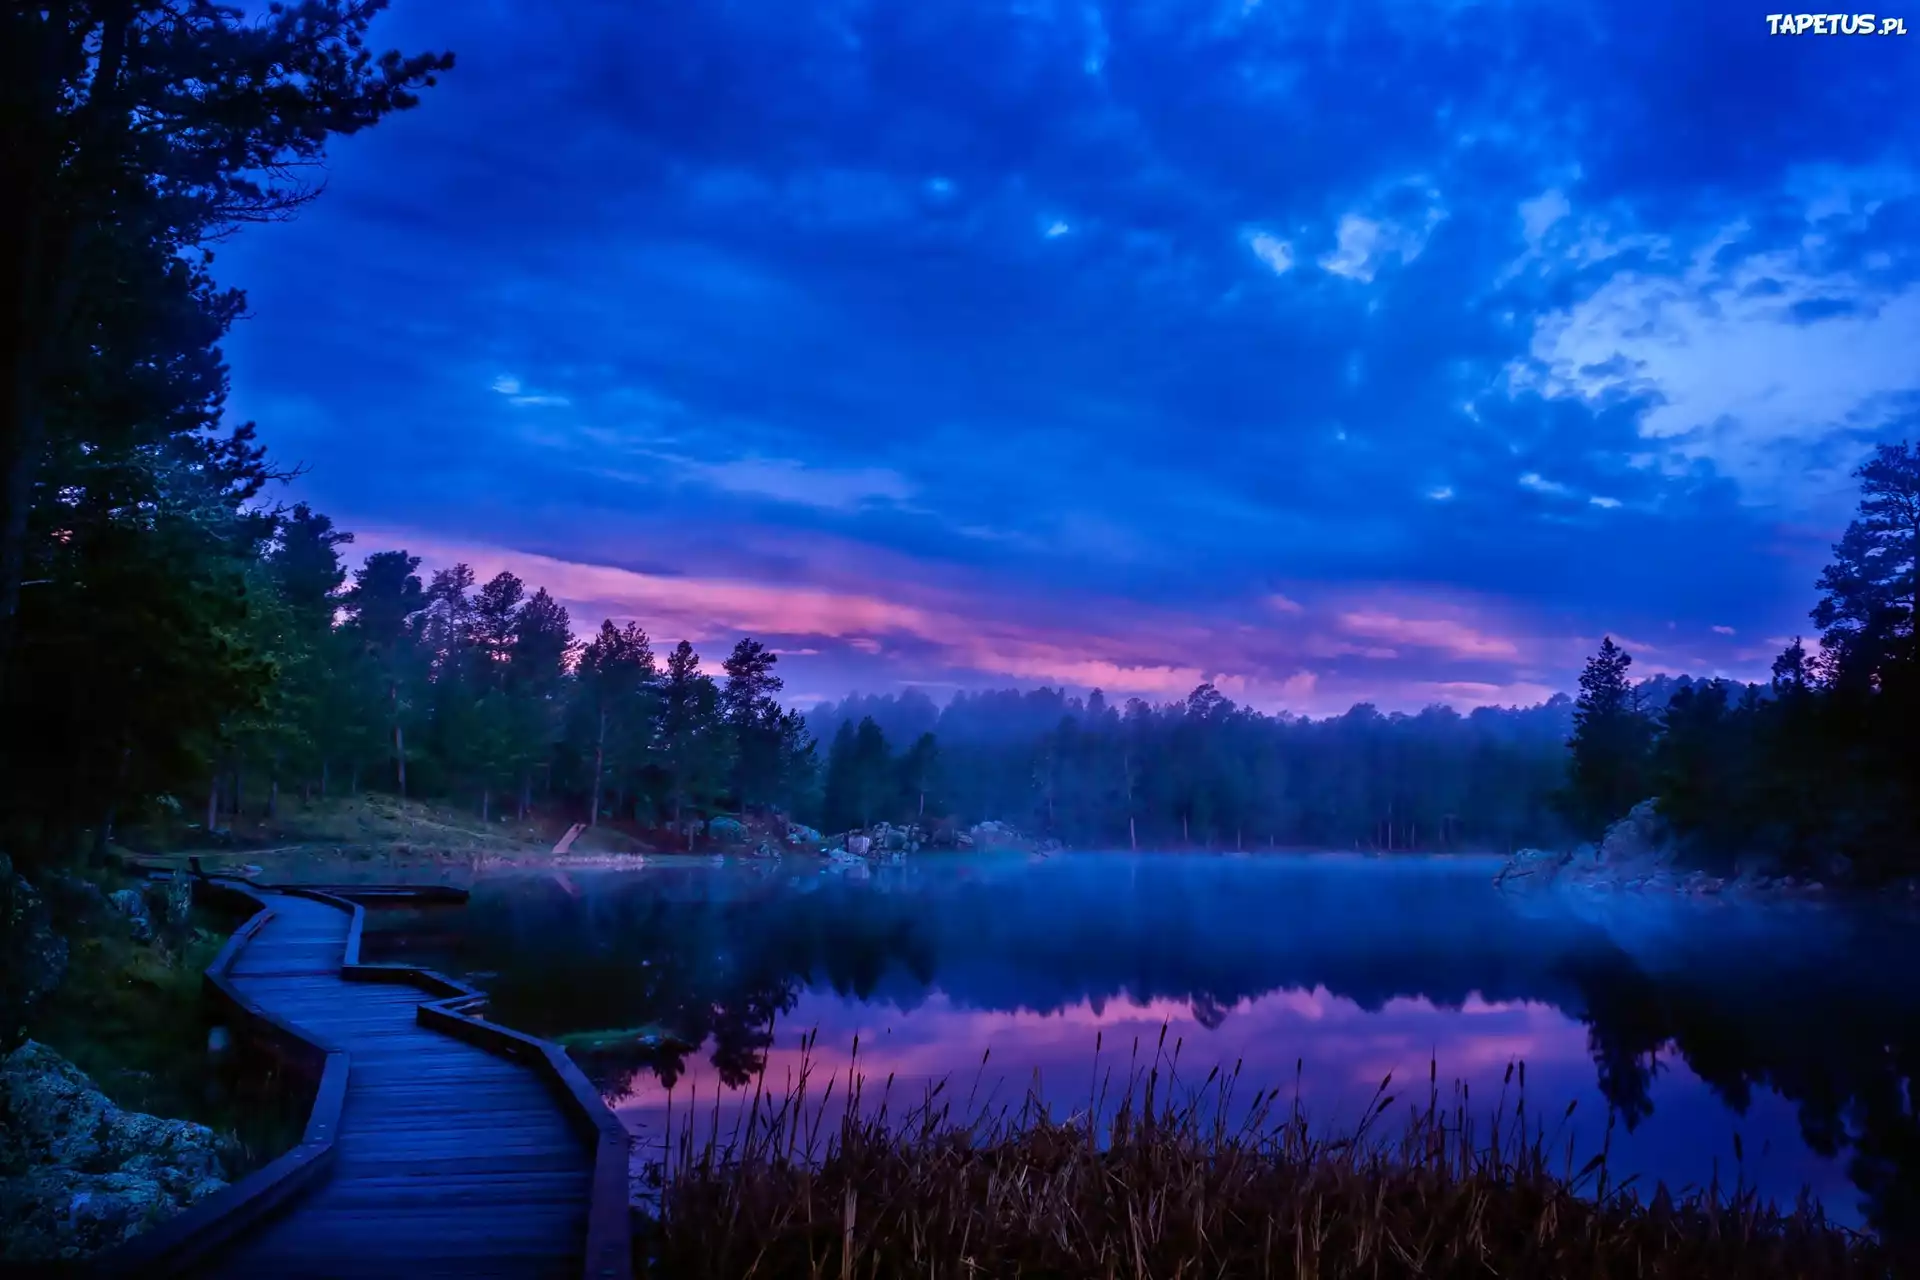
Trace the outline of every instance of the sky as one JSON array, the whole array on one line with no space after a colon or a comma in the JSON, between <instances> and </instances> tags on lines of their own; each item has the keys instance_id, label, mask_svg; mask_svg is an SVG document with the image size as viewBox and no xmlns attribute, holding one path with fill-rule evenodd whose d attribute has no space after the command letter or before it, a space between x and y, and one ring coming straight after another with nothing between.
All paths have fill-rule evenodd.
<instances>
[{"instance_id":1,"label":"sky","mask_svg":"<svg viewBox=\"0 0 1920 1280\"><path fill-rule=\"evenodd\" d=\"M358 534L356 554L392 547L549 587L585 632L605 617L640 620L663 650L688 637L714 666L743 632L778 649L789 697L1050 684L1172 700L1204 680L1259 708L1325 715L1364 699L1387 709L1529 703L1568 687L1604 633L1628 645L1639 672L1759 677L1814 602L1813 583L1854 502L1849 472L1875 443L1920 435L1920 6L1908 36L1770 36L1762 7L1719 3L1281 3L1276 0L744 0L640 6L618 0L399 0L375 27L380 47L454 50L458 64L415 110L332 146L322 196L290 223L250 229L221 248L216 271L248 292L250 314L229 340L234 418L255 420L279 461L305 465L294 491Z\"/></svg>"}]
</instances>

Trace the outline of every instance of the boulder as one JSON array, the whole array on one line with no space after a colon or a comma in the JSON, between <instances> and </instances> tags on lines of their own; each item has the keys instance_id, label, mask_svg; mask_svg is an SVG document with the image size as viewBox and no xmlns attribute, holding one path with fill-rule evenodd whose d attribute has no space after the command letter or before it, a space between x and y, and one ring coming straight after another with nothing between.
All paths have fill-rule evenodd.
<instances>
[{"instance_id":1,"label":"boulder","mask_svg":"<svg viewBox=\"0 0 1920 1280\"><path fill-rule=\"evenodd\" d=\"M0 1061L0 1209L0 1219L9 1223L3 1257L14 1263L77 1259L121 1242L155 1222L223 1188L226 1143L207 1126L122 1110L101 1094L86 1075L46 1046L29 1041Z\"/></svg>"},{"instance_id":2,"label":"boulder","mask_svg":"<svg viewBox=\"0 0 1920 1280\"><path fill-rule=\"evenodd\" d=\"M712 818L707 824L708 833L714 840L727 841L744 841L748 835L748 828L737 819L726 816Z\"/></svg>"},{"instance_id":3,"label":"boulder","mask_svg":"<svg viewBox=\"0 0 1920 1280\"><path fill-rule=\"evenodd\" d=\"M1643 801L1608 829L1599 844L1582 844L1567 852L1526 848L1513 855L1494 877L1495 885L1510 890L1531 890L1554 886L1605 892L1620 890L1684 892L1696 894L1720 892L1725 885L1717 878L1686 872L1676 866L1677 846L1664 820L1659 816L1652 801Z\"/></svg>"},{"instance_id":4,"label":"boulder","mask_svg":"<svg viewBox=\"0 0 1920 1280\"><path fill-rule=\"evenodd\" d=\"M1515 853L1496 874L1493 882L1500 887L1537 887L1551 883L1570 859L1569 853L1533 848L1524 848Z\"/></svg>"},{"instance_id":5,"label":"boulder","mask_svg":"<svg viewBox=\"0 0 1920 1280\"><path fill-rule=\"evenodd\" d=\"M0 853L0 1051L12 1046L35 1005L64 978L69 954L66 940L54 929L51 910L36 889L14 871L9 857Z\"/></svg>"},{"instance_id":6,"label":"boulder","mask_svg":"<svg viewBox=\"0 0 1920 1280\"><path fill-rule=\"evenodd\" d=\"M139 891L129 889L120 889L109 895L109 903L126 921L134 940L143 942L150 941L153 936L153 924L146 901Z\"/></svg>"},{"instance_id":7,"label":"boulder","mask_svg":"<svg viewBox=\"0 0 1920 1280\"><path fill-rule=\"evenodd\" d=\"M786 840L791 843L819 844L823 842L824 837L820 831L803 824L789 822L786 832Z\"/></svg>"},{"instance_id":8,"label":"boulder","mask_svg":"<svg viewBox=\"0 0 1920 1280\"><path fill-rule=\"evenodd\" d=\"M145 898L148 915L156 927L170 931L184 930L190 921L192 901L192 880L187 874L177 871L163 880L149 881L145 887Z\"/></svg>"},{"instance_id":9,"label":"boulder","mask_svg":"<svg viewBox=\"0 0 1920 1280\"><path fill-rule=\"evenodd\" d=\"M846 853L863 858L872 850L873 842L869 836L862 834L849 834L846 838Z\"/></svg>"}]
</instances>

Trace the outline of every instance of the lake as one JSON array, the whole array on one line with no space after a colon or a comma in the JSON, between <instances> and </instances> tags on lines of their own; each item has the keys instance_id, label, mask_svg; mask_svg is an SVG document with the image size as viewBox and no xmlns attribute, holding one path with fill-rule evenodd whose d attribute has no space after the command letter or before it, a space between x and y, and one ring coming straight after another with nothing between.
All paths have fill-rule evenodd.
<instances>
[{"instance_id":1,"label":"lake","mask_svg":"<svg viewBox=\"0 0 1920 1280\"><path fill-rule=\"evenodd\" d=\"M1183 1079L1241 1062L1245 1090L1278 1085L1331 1130L1358 1118L1389 1072L1402 1098L1425 1097L1429 1062L1489 1111L1511 1063L1525 1062L1528 1108L1565 1123L1579 1161L1600 1148L1612 1115L1611 1171L1677 1187L1737 1175L1784 1202L1807 1187L1835 1218L1858 1225L1920 1220L1920 1130L1912 1088L1920 1053L1915 930L1894 915L1805 904L1770 907L1629 899L1514 899L1490 885L1498 860L1474 858L1068 854L1051 857L927 857L856 880L811 858L663 863L639 871L509 875L481 880L466 908L373 917L372 954L410 956L468 976L492 994L495 1019L544 1036L659 1025L697 1049L619 1045L575 1054L638 1138L636 1162L660 1158L670 1117L738 1094L762 1068L775 1089L799 1066L805 1034L817 1072L845 1070L857 1035L859 1067L873 1082L893 1073L896 1097L948 1076L967 1094L1017 1103L1030 1088L1063 1113L1088 1104L1097 1071L1124 1066L1131 1043L1180 1042Z\"/></svg>"}]
</instances>

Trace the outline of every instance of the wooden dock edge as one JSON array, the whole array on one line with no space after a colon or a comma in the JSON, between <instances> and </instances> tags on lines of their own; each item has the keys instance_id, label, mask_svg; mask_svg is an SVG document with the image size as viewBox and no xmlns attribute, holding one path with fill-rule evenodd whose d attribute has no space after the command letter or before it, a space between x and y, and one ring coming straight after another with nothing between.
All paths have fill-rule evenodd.
<instances>
[{"instance_id":1,"label":"wooden dock edge","mask_svg":"<svg viewBox=\"0 0 1920 1280\"><path fill-rule=\"evenodd\" d=\"M301 1031L242 995L227 974L248 941L274 915L270 903L248 889L218 883L210 891L252 904L255 912L231 935L202 977L207 992L235 1027L269 1044L273 1051L316 1081L315 1093L300 1143L267 1165L139 1235L90 1259L84 1273L99 1276L169 1277L181 1275L313 1183L331 1164L351 1064L349 1053Z\"/></svg>"},{"instance_id":2,"label":"wooden dock edge","mask_svg":"<svg viewBox=\"0 0 1920 1280\"><path fill-rule=\"evenodd\" d=\"M632 1225L629 1196L630 1136L595 1088L560 1046L487 1020L472 1011L487 1001L486 993L436 971L406 964L371 964L360 961L365 911L362 905L323 890L282 886L280 891L325 902L351 913L342 977L350 981L412 984L438 997L417 1007L418 1023L534 1069L554 1093L579 1131L594 1144L584 1267L584 1280L632 1280Z\"/></svg>"},{"instance_id":3,"label":"wooden dock edge","mask_svg":"<svg viewBox=\"0 0 1920 1280\"><path fill-rule=\"evenodd\" d=\"M195 877L196 892L254 905L255 912L233 933L202 977L210 997L243 1026L319 1081L301 1143L266 1166L138 1236L88 1260L86 1275L161 1279L181 1275L315 1182L331 1162L351 1065L348 1053L295 1027L242 995L227 975L241 949L273 915L271 903L240 881ZM432 970L412 966L361 963L364 907L332 891L301 886L259 886L325 903L349 913L350 923L340 976L349 981L413 984L438 997L417 1007L419 1023L535 1069L561 1100L570 1118L594 1143L583 1280L632 1280L632 1232L629 1197L630 1136L593 1086L559 1046L487 1021L466 1011L486 1001L485 993ZM448 901L430 886L423 900Z\"/></svg>"}]
</instances>

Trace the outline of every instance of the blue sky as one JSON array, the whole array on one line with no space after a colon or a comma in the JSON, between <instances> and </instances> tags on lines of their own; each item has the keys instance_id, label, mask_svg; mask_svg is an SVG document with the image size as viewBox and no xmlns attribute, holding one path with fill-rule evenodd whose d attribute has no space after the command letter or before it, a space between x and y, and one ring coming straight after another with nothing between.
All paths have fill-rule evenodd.
<instances>
[{"instance_id":1,"label":"blue sky","mask_svg":"<svg viewBox=\"0 0 1920 1280\"><path fill-rule=\"evenodd\" d=\"M714 661L744 631L775 644L796 700L899 688L1061 683L1162 699L1211 678L1239 700L1302 711L1527 702L1566 686L1603 632L1625 638L1646 670L1759 675L1812 603L1812 582L1852 503L1848 471L1875 441L1914 437L1920 397L1920 37L1769 37L1762 5L1152 2L765 0L638 6L616 0L400 0L378 29L381 44L455 50L459 64L418 110L334 146L324 196L291 224L250 230L221 251L224 278L249 290L252 314L230 341L235 415L256 420L279 457L308 466L297 492L379 547L518 572L569 602L579 626L636 617L665 645L686 635Z\"/></svg>"}]
</instances>

